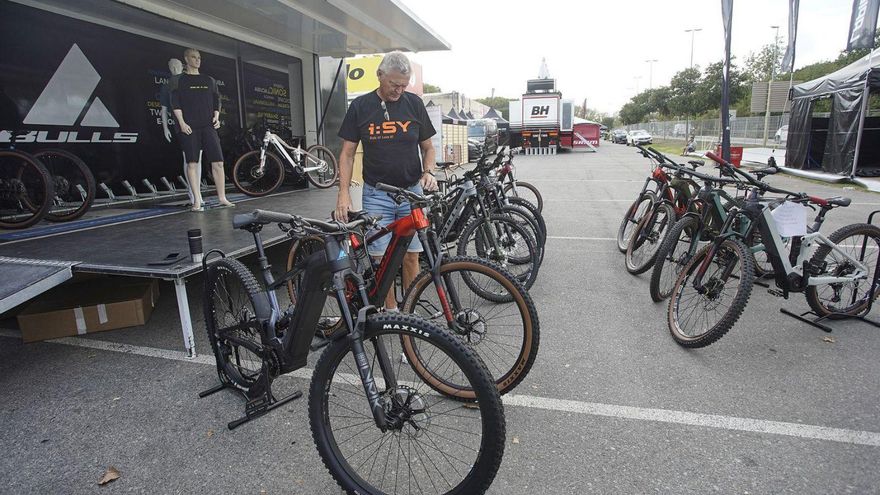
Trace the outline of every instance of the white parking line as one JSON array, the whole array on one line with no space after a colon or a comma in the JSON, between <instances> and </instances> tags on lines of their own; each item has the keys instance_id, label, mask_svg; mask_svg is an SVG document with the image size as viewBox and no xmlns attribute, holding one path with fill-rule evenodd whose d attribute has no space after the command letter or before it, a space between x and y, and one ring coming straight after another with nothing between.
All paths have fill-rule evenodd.
<instances>
[{"instance_id":1,"label":"white parking line","mask_svg":"<svg viewBox=\"0 0 880 495\"><path fill-rule=\"evenodd\" d=\"M587 237L565 236L547 236L548 239L574 240L581 240L604 241L615 241L617 238L605 237Z\"/></svg>"},{"instance_id":2,"label":"white parking line","mask_svg":"<svg viewBox=\"0 0 880 495\"><path fill-rule=\"evenodd\" d=\"M850 444L880 447L880 433L802 424L671 410L635 407L521 395L508 395L503 397L504 405L509 406L634 420L675 424L795 437L804 439L829 441ZM183 352L80 338L61 338L46 342L178 361L215 366L214 356L204 355L189 359ZM311 379L312 370L304 368L287 375L305 379ZM21 338L16 332L0 330L0 337Z\"/></svg>"},{"instance_id":3,"label":"white parking line","mask_svg":"<svg viewBox=\"0 0 880 495\"><path fill-rule=\"evenodd\" d=\"M880 433L784 422L660 409L655 409L597 403L514 395L506 395L503 399L505 405L517 406L563 412L637 420L659 422L769 434L782 435L808 439L831 441L843 443L880 447Z\"/></svg>"},{"instance_id":4,"label":"white parking line","mask_svg":"<svg viewBox=\"0 0 880 495\"><path fill-rule=\"evenodd\" d=\"M623 179L551 179L531 178L523 179L523 181L531 183L536 182L590 182L613 183L643 183L644 179L639 180Z\"/></svg>"},{"instance_id":5,"label":"white parking line","mask_svg":"<svg viewBox=\"0 0 880 495\"><path fill-rule=\"evenodd\" d=\"M603 202L617 202L632 203L634 199L630 198L628 199L544 199L544 203L552 203L556 202L565 203L580 203Z\"/></svg>"}]
</instances>

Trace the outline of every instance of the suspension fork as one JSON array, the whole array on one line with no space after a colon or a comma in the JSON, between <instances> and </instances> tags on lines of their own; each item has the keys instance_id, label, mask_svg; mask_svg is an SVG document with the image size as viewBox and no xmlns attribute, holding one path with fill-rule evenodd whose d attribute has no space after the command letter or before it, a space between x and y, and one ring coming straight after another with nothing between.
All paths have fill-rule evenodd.
<instances>
[{"instance_id":1,"label":"suspension fork","mask_svg":"<svg viewBox=\"0 0 880 495\"><path fill-rule=\"evenodd\" d=\"M270 135L268 130L263 139L261 148L260 149L260 153L259 168L260 172L263 172L265 168L266 155L270 141Z\"/></svg>"},{"instance_id":2,"label":"suspension fork","mask_svg":"<svg viewBox=\"0 0 880 495\"><path fill-rule=\"evenodd\" d=\"M420 229L418 232L419 239L425 249L426 256L428 259L432 280L437 291L438 296L444 316L450 328L454 325L454 313L448 299L452 298L452 305L456 307L460 307L458 296L453 286L449 282L448 278L440 275L440 270L443 255L439 245L439 240L434 236L429 236L426 229Z\"/></svg>"},{"instance_id":3,"label":"suspension fork","mask_svg":"<svg viewBox=\"0 0 880 495\"><path fill-rule=\"evenodd\" d=\"M483 219L480 225L480 229L494 252L498 259L504 259L504 253L500 245L498 236L501 232L497 232L493 229L490 217L491 215L483 202L483 201L479 194L472 198L474 210L479 217Z\"/></svg>"},{"instance_id":4,"label":"suspension fork","mask_svg":"<svg viewBox=\"0 0 880 495\"><path fill-rule=\"evenodd\" d=\"M369 301L363 279L347 270L333 273L333 283L342 316L349 330L348 338L358 371L376 426L384 432L387 428L387 420L380 394L364 345L365 326L368 312L373 311L375 307L367 305L358 311L357 319L353 320L345 292L345 280L346 274L354 276L357 281L358 289L361 298L365 302ZM376 338L373 343L385 383L385 389L396 386L396 380L388 353L380 339Z\"/></svg>"},{"instance_id":5,"label":"suspension fork","mask_svg":"<svg viewBox=\"0 0 880 495\"><path fill-rule=\"evenodd\" d=\"M726 219L720 230L721 234L714 239L709 245L706 255L702 261L694 277L693 286L697 292L701 294L705 293L705 288L702 280L708 269L712 260L718 252L722 243L734 234L724 234L730 231L733 222L737 215L731 212ZM722 280L726 280L731 276L733 268L731 265L727 265L720 277Z\"/></svg>"}]
</instances>

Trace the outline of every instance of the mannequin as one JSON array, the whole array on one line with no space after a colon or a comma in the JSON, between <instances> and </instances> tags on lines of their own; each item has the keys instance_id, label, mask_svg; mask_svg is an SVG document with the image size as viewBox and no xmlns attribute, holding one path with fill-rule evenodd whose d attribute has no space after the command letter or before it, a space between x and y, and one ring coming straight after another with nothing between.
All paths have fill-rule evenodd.
<instances>
[{"instance_id":1,"label":"mannequin","mask_svg":"<svg viewBox=\"0 0 880 495\"><path fill-rule=\"evenodd\" d=\"M221 207L230 207L234 206L225 196L225 177L223 157L217 130L220 126L220 96L216 81L211 77L200 74L201 58L199 51L189 47L184 53L187 67L187 71L179 76L177 83L171 94L171 102L174 114L179 125L181 143L187 162L187 174L191 184L198 184L198 169L201 157L212 163L212 173L217 190L218 201ZM194 187L192 211L204 211L200 188Z\"/></svg>"},{"instance_id":2,"label":"mannequin","mask_svg":"<svg viewBox=\"0 0 880 495\"><path fill-rule=\"evenodd\" d=\"M168 109L171 105L170 100L171 91L176 88L180 74L184 72L183 64L179 59L173 58L168 60L168 66L171 76L166 84L162 88L160 93L161 113L161 118L164 136L167 142L172 143L172 132L168 124L169 118L168 113ZM187 191L189 198L189 204L192 205L194 201L193 188L193 184L190 180L188 173L188 167L185 156L181 150L183 157L183 176L187 184ZM197 170L197 181L195 184L200 188L201 178L201 160L200 158ZM175 127L175 134L180 131ZM174 140L179 142L179 139Z\"/></svg>"}]
</instances>

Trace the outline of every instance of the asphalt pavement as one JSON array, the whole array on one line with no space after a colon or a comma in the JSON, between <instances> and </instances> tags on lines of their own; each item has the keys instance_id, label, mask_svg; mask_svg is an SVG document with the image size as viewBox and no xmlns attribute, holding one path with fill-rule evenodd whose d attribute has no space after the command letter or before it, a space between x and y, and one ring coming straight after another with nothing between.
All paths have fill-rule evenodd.
<instances>
[{"instance_id":1,"label":"asphalt pavement","mask_svg":"<svg viewBox=\"0 0 880 495\"><path fill-rule=\"evenodd\" d=\"M673 342L665 325L666 305L651 303L647 275L631 276L614 240L624 210L637 195L651 166L631 148L602 141L598 154L578 152L515 158L518 176L543 190L548 236L545 260L531 293L541 316L541 348L532 372L505 400L508 436L503 464L490 490L492 494L667 493L762 493L775 494L880 493L880 329L857 321L834 322L830 335L781 314L779 307L801 312L809 309L802 294L783 301L756 286L743 317L726 336L708 348L687 351ZM217 379L201 316L200 279L189 283L198 357L189 360L183 353L173 287L163 282L158 306L146 326L40 343L20 344L14 319L0 322L0 493L340 493L320 461L309 430L305 397L231 432L224 425L244 412L240 397L226 392L198 400L197 393L214 385ZM854 204L831 212L823 229L826 234L848 223L863 222L870 212L880 208L880 195L788 177L771 177L771 184L820 196L848 195ZM308 388L307 370L276 381L279 392ZM104 487L96 484L111 465L121 477ZM283 265L285 245L270 249L276 265ZM293 211L301 196L291 195Z\"/></svg>"}]
</instances>

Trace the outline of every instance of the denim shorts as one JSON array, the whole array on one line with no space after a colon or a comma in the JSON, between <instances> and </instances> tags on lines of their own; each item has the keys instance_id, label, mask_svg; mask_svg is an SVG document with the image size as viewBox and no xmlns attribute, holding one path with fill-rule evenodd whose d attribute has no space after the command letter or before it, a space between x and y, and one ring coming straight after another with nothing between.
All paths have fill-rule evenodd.
<instances>
[{"instance_id":1,"label":"denim shorts","mask_svg":"<svg viewBox=\"0 0 880 495\"><path fill-rule=\"evenodd\" d=\"M363 187L362 207L364 211L371 215L382 215L382 220L378 223L382 226L386 226L396 220L410 215L411 209L409 202L404 202L398 205L388 193L377 189L365 183ZM387 248L391 237L390 233L368 244L368 251L371 256L382 256ZM414 236L408 248L408 252L422 252L423 248L417 236ZM417 184L407 189L418 194L423 194L421 184Z\"/></svg>"}]
</instances>

